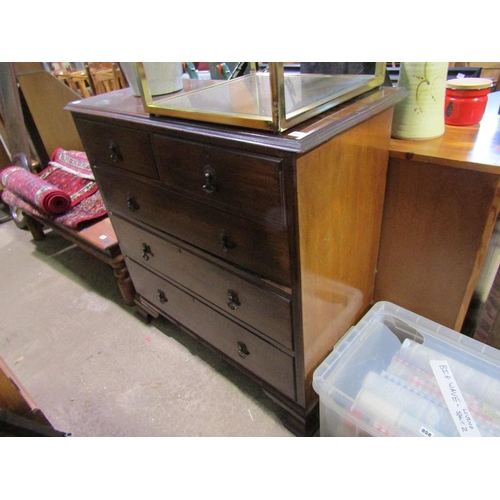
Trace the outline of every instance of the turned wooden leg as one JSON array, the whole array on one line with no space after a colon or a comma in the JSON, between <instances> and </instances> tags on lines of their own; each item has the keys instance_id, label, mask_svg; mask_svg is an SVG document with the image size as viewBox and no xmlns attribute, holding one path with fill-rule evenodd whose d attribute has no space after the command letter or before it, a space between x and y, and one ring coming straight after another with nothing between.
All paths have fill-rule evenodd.
<instances>
[{"instance_id":1,"label":"turned wooden leg","mask_svg":"<svg viewBox=\"0 0 500 500\"><path fill-rule=\"evenodd\" d=\"M126 305L131 306L135 304L134 299L136 292L125 263L123 259L121 259L112 264L114 275L117 279L120 292Z\"/></svg>"},{"instance_id":2,"label":"turned wooden leg","mask_svg":"<svg viewBox=\"0 0 500 500\"><path fill-rule=\"evenodd\" d=\"M44 226L38 221L32 218L27 215L25 215L27 226L32 236L35 241L40 241L44 239L45 235L43 229Z\"/></svg>"}]
</instances>

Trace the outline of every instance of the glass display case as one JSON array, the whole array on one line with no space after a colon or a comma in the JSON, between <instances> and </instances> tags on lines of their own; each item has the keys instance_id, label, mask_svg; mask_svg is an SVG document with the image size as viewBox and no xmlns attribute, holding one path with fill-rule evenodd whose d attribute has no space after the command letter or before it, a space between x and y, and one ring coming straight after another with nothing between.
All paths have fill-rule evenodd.
<instances>
[{"instance_id":1,"label":"glass display case","mask_svg":"<svg viewBox=\"0 0 500 500\"><path fill-rule=\"evenodd\" d=\"M173 93L153 96L149 87L144 64L139 62L137 66L139 89L145 112L155 115L271 131L276 133L284 131L333 107L382 85L385 78L385 63L316 63L296 63L288 65L280 62L264 63L250 63L250 70L240 76L236 70L221 80L211 80L193 79L185 80L183 89ZM353 74L349 73L349 69L357 71ZM339 65L344 65L343 69L339 71Z\"/></svg>"}]
</instances>

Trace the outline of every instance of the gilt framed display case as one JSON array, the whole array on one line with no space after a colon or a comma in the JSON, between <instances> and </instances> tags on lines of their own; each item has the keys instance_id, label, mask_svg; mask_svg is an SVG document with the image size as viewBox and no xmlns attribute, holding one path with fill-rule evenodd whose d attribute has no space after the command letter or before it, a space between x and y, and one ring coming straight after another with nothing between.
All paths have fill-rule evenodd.
<instances>
[{"instance_id":1,"label":"gilt framed display case","mask_svg":"<svg viewBox=\"0 0 500 500\"><path fill-rule=\"evenodd\" d=\"M240 75L235 69L226 79L210 81L186 91L153 96L148 81L144 63L136 63L141 97L145 112L155 115L270 131L278 133L287 130L340 104L382 85L385 78L385 63L358 63L367 65L355 74L333 74L323 65L347 64L351 63L320 63L316 66L310 63L299 63L290 67L281 62L272 62L264 64L250 63L250 70Z\"/></svg>"}]
</instances>

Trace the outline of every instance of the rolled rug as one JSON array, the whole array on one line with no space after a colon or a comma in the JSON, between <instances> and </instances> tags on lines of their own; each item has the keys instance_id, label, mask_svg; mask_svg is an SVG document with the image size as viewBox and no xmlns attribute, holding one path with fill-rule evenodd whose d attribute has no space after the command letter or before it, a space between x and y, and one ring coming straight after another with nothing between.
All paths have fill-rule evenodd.
<instances>
[{"instance_id":1,"label":"rolled rug","mask_svg":"<svg viewBox=\"0 0 500 500\"><path fill-rule=\"evenodd\" d=\"M38 210L32 205L5 188L1 193L0 197L7 205L16 207L22 210L28 215L33 215L40 218L50 220L58 224L78 230L81 229L84 224L105 217L107 212L101 196L99 190L94 193L85 199L80 203L62 214L47 215Z\"/></svg>"},{"instance_id":2,"label":"rolled rug","mask_svg":"<svg viewBox=\"0 0 500 500\"><path fill-rule=\"evenodd\" d=\"M0 181L4 187L16 195L22 198L45 213L51 215L65 213L71 206L71 197L65 192L45 181L36 175L21 167L11 166L1 171Z\"/></svg>"}]
</instances>

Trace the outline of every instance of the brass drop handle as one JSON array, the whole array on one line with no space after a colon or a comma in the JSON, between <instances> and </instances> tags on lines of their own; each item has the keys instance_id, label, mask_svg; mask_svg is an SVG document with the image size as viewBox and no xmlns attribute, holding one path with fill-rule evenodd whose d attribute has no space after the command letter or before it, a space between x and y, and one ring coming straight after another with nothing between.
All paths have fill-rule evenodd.
<instances>
[{"instance_id":1,"label":"brass drop handle","mask_svg":"<svg viewBox=\"0 0 500 500\"><path fill-rule=\"evenodd\" d=\"M220 240L222 247L223 252L227 254L228 250L235 249L236 245L229 235L226 230L221 230L220 233Z\"/></svg>"},{"instance_id":2,"label":"brass drop handle","mask_svg":"<svg viewBox=\"0 0 500 500\"><path fill-rule=\"evenodd\" d=\"M238 341L237 345L238 347L238 353L240 357L244 358L250 355L250 352L244 342Z\"/></svg>"},{"instance_id":3,"label":"brass drop handle","mask_svg":"<svg viewBox=\"0 0 500 500\"><path fill-rule=\"evenodd\" d=\"M163 304L167 302L168 300L165 294L162 290L158 289L157 292L157 296L160 302L161 303Z\"/></svg>"},{"instance_id":4,"label":"brass drop handle","mask_svg":"<svg viewBox=\"0 0 500 500\"><path fill-rule=\"evenodd\" d=\"M115 163L123 160L120 150L118 146L114 141L110 141L109 146L110 153L110 157L111 161L115 162Z\"/></svg>"},{"instance_id":5,"label":"brass drop handle","mask_svg":"<svg viewBox=\"0 0 500 500\"><path fill-rule=\"evenodd\" d=\"M153 255L152 254L150 246L145 243L143 243L142 246L142 258L146 261L148 261L150 257L149 254Z\"/></svg>"},{"instance_id":6,"label":"brass drop handle","mask_svg":"<svg viewBox=\"0 0 500 500\"><path fill-rule=\"evenodd\" d=\"M241 305L238 295L234 290L229 289L228 291L228 295L229 301L227 304L228 306L231 310L235 310L237 307Z\"/></svg>"},{"instance_id":7,"label":"brass drop handle","mask_svg":"<svg viewBox=\"0 0 500 500\"><path fill-rule=\"evenodd\" d=\"M205 182L202 187L204 191L210 194L216 192L219 187L217 183L217 176L215 170L210 166L206 166L204 169L204 180Z\"/></svg>"},{"instance_id":8,"label":"brass drop handle","mask_svg":"<svg viewBox=\"0 0 500 500\"><path fill-rule=\"evenodd\" d=\"M127 206L130 211L134 212L140 209L134 197L129 195L127 198Z\"/></svg>"}]
</instances>

